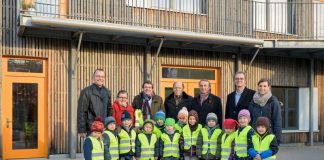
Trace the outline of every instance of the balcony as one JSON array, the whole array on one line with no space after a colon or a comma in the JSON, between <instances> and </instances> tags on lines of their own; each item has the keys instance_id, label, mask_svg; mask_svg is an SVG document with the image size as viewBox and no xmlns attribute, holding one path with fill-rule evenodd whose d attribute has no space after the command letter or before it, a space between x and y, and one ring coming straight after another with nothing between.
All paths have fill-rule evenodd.
<instances>
[{"instance_id":1,"label":"balcony","mask_svg":"<svg viewBox=\"0 0 324 160\"><path fill-rule=\"evenodd\" d=\"M324 3L317 2L311 3L288 3L287 0L276 0L277 2L266 3L266 0L156 0L74 0L70 1L64 0L22 0L18 6L20 11L19 31L19 35L36 36L45 36L70 39L77 32L85 32L85 40L94 41L112 41L119 40L121 36L124 42L144 44L156 38L166 38L169 45L186 46L192 46L204 48L212 48L226 45L233 46L249 46L262 45L264 39L294 39L313 40L324 39Z\"/></svg>"}]
</instances>

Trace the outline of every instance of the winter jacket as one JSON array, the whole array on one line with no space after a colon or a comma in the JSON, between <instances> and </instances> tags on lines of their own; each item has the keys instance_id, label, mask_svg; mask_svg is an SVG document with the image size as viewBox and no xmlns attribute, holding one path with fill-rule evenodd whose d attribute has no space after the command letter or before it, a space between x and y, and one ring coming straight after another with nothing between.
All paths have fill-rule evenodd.
<instances>
[{"instance_id":1,"label":"winter jacket","mask_svg":"<svg viewBox=\"0 0 324 160\"><path fill-rule=\"evenodd\" d=\"M190 109L188 110L192 110L192 109L198 112L199 118L199 123L203 125L204 127L206 124L206 118L208 114L212 112L216 114L218 118L218 122L217 122L220 126L221 129L222 127L222 118L223 120L222 112L222 108L221 99L218 97L212 94L209 94L207 99L204 101L203 102L201 106L200 99L200 95L194 98L193 103L193 107Z\"/></svg>"},{"instance_id":2,"label":"winter jacket","mask_svg":"<svg viewBox=\"0 0 324 160\"><path fill-rule=\"evenodd\" d=\"M157 111L162 110L165 112L164 106L163 105L163 101L161 97L157 95L155 95L152 97L151 110L151 116L150 114L151 119L155 119L154 116ZM134 97L132 105L134 109L142 109L143 101L144 103L143 98L143 92L140 93L140 94Z\"/></svg>"},{"instance_id":3,"label":"winter jacket","mask_svg":"<svg viewBox=\"0 0 324 160\"><path fill-rule=\"evenodd\" d=\"M186 108L188 109L192 108L192 105L193 97L190 96L184 92L182 93L182 97L179 103L177 104L176 105L176 101L174 97L174 92L168 96L165 100L164 106L165 106L166 117L175 119L177 122L178 120L177 116L179 111L184 107L188 107Z\"/></svg>"},{"instance_id":4,"label":"winter jacket","mask_svg":"<svg viewBox=\"0 0 324 160\"><path fill-rule=\"evenodd\" d=\"M104 87L100 88L98 87L94 84L93 84L81 90L80 96L78 101L77 118L78 133L90 133L90 128L92 123L95 119L97 116L101 116L103 118L112 115L111 99L111 95L110 91L106 88Z\"/></svg>"},{"instance_id":5,"label":"winter jacket","mask_svg":"<svg viewBox=\"0 0 324 160\"><path fill-rule=\"evenodd\" d=\"M134 117L134 109L130 104L129 106L128 102L126 107L122 106L121 106L119 101L115 101L112 106L113 108L113 117L114 117L116 121L116 125L119 126L121 125L121 117L124 110L125 112L125 110L129 112L132 118L132 123L134 127L135 118Z\"/></svg>"},{"instance_id":6,"label":"winter jacket","mask_svg":"<svg viewBox=\"0 0 324 160\"><path fill-rule=\"evenodd\" d=\"M136 143L135 141L136 145L135 148L136 152L135 156L138 157L142 156L141 155L141 145L138 135L136 138ZM159 140L157 136L157 140L155 144L154 153L154 157L158 157L159 155ZM151 138L154 133L152 134L148 134L144 133L147 138L149 143L151 143Z\"/></svg>"},{"instance_id":7,"label":"winter jacket","mask_svg":"<svg viewBox=\"0 0 324 160\"><path fill-rule=\"evenodd\" d=\"M255 91L247 88L246 86L241 94L240 98L236 106L235 103L235 99L236 91L235 91L231 93L227 96L226 107L225 119L229 118L233 119L238 120L238 114L240 110L245 109L249 109L249 105L252 100L255 93Z\"/></svg>"},{"instance_id":8,"label":"winter jacket","mask_svg":"<svg viewBox=\"0 0 324 160\"><path fill-rule=\"evenodd\" d=\"M254 148L252 140L252 136L255 134L253 129L252 128L248 131L247 136L247 142L248 140L247 145L247 149L252 148ZM252 157L249 156L245 158L239 158L235 153L234 155L234 159L237 160L252 160ZM242 132L245 127L239 127L237 130L238 134L240 134L241 130Z\"/></svg>"},{"instance_id":9,"label":"winter jacket","mask_svg":"<svg viewBox=\"0 0 324 160\"><path fill-rule=\"evenodd\" d=\"M212 159L220 159L221 157L221 141L222 135L223 133L220 134L217 139L216 154L217 155L212 155L211 153L203 154L202 155L203 147L203 136L201 131L198 136L196 148L196 152L197 156L202 158L203 159L207 160L207 159L211 160ZM212 135L216 130L216 129L220 129L218 124L217 126L213 128L209 128L208 126L204 127L208 130L208 137L209 139Z\"/></svg>"},{"instance_id":10,"label":"winter jacket","mask_svg":"<svg viewBox=\"0 0 324 160\"><path fill-rule=\"evenodd\" d=\"M265 117L269 118L271 124L270 129L271 127L271 132L275 134L278 144L279 145L280 145L282 133L282 122L281 111L281 107L278 100L275 96L271 96L267 102L265 106L263 106L263 107L257 104L252 101L250 104L249 109L251 115L251 119L252 127L255 128L256 126L256 122L259 116L260 117Z\"/></svg>"},{"instance_id":11,"label":"winter jacket","mask_svg":"<svg viewBox=\"0 0 324 160\"><path fill-rule=\"evenodd\" d=\"M269 149L260 153L259 153L253 148L249 148L248 151L249 155L254 158L257 154L260 154L261 158L264 159L265 159L274 155L276 155L279 149L277 141L275 135L274 137L270 144ZM258 134L255 135L258 136L260 141L264 139L266 137L272 134L270 132L266 132L268 133L265 133L265 135L261 136Z\"/></svg>"}]
</instances>

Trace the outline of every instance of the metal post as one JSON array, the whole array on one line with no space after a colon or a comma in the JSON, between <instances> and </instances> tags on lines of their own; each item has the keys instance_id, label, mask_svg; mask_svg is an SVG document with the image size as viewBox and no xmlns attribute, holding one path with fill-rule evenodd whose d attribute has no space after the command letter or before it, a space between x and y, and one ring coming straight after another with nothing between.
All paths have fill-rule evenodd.
<instances>
[{"instance_id":1,"label":"metal post","mask_svg":"<svg viewBox=\"0 0 324 160\"><path fill-rule=\"evenodd\" d=\"M69 156L72 160L76 158L77 138L77 125L76 121L77 117L77 99L76 94L77 90L76 69L77 62L82 39L83 35L82 31L79 35L79 40L77 45L75 40L71 40L71 50L69 53L69 61L68 68L69 66L68 79L68 84L69 86L68 91L69 89L68 96L68 105L69 111L68 109L69 117L68 122L69 126L69 130L68 134L69 138Z\"/></svg>"},{"instance_id":2,"label":"metal post","mask_svg":"<svg viewBox=\"0 0 324 160\"><path fill-rule=\"evenodd\" d=\"M143 59L143 65L144 81L151 79L150 78L148 68L152 67L151 66L149 62L151 54L151 45L147 45L146 48Z\"/></svg>"},{"instance_id":3,"label":"metal post","mask_svg":"<svg viewBox=\"0 0 324 160\"><path fill-rule=\"evenodd\" d=\"M241 56L241 52L240 51L236 54L235 65L235 72L241 71L241 63L242 65Z\"/></svg>"},{"instance_id":4,"label":"metal post","mask_svg":"<svg viewBox=\"0 0 324 160\"><path fill-rule=\"evenodd\" d=\"M270 29L270 0L266 0L266 31L268 31L269 33Z\"/></svg>"},{"instance_id":5,"label":"metal post","mask_svg":"<svg viewBox=\"0 0 324 160\"><path fill-rule=\"evenodd\" d=\"M313 94L314 90L314 59L313 57L310 59L309 74L310 72L309 77L309 88L310 86L309 91L310 91L309 94L309 145L312 146L313 146L313 104L314 98Z\"/></svg>"},{"instance_id":6,"label":"metal post","mask_svg":"<svg viewBox=\"0 0 324 160\"><path fill-rule=\"evenodd\" d=\"M157 62L158 57L164 41L164 38L161 38L161 42L160 43L156 54L153 60L153 63L151 67L149 76L151 79L153 71L153 70Z\"/></svg>"},{"instance_id":7,"label":"metal post","mask_svg":"<svg viewBox=\"0 0 324 160\"><path fill-rule=\"evenodd\" d=\"M244 71L246 75L247 73L247 72L250 67L258 54L260 50L260 48L258 48L253 57L248 66L245 70L246 71Z\"/></svg>"}]
</instances>

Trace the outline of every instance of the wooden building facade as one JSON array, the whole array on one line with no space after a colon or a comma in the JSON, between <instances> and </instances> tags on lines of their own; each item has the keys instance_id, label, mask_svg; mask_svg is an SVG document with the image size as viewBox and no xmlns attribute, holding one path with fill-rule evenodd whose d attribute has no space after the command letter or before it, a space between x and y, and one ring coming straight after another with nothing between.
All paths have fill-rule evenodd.
<instances>
[{"instance_id":1,"label":"wooden building facade","mask_svg":"<svg viewBox=\"0 0 324 160\"><path fill-rule=\"evenodd\" d=\"M199 73L205 71L214 75L210 76L214 93L221 97L224 110L227 95L234 90L233 75L237 70L247 71L248 88L256 89L258 80L262 78L270 78L275 93L284 93L282 97L287 104L294 100L294 105L284 108L283 114L287 116L284 120L283 143L308 143L308 131L309 115L301 114L307 112L309 107L301 104L308 104L307 93L311 83L309 78L311 74L310 63L314 59L314 85L315 89L314 122L314 142L324 142L324 136L324 56L316 56L324 53L322 48L299 51L306 57L300 57L299 53L289 50L261 51L250 66L250 62L259 45L243 44L245 39L254 42L264 39L314 39L314 21L310 20L315 16L308 7L295 6L296 12L310 11L306 15L312 18L296 20L294 34L259 31L254 28L253 14L256 1L240 0L190 0L198 5L197 10L193 5L183 9L177 7L178 3L172 4L163 1L174 9L161 9L162 4L155 4L153 0L147 5L145 0L136 0L142 3L130 4L129 0L61 0L53 4L44 0L28 0L24 1L8 0L2 0L0 10L1 17L0 26L0 55L1 59L0 68L0 124L2 131L0 135L0 154L3 159L15 158L47 157L51 155L71 153L71 138L72 128L76 126L75 109L80 90L92 83L92 75L94 70L98 68L105 69L106 79L105 85L112 91L112 100L115 100L117 92L122 89L128 90L130 100L141 91L141 85L145 79L150 79L154 84L156 93L164 97L169 92L171 82L178 79L188 83L187 88L193 96L198 85ZM168 30L173 30L183 33L191 32L204 35L208 34L221 37L228 37L230 41L212 40L200 44L193 38L172 38L162 37L148 38L148 35L127 36L122 32L115 34L100 34L101 30L93 32L81 29L70 28L66 30L59 28L55 24L32 28L40 21L39 17L57 20L78 20L81 26L83 22L98 23L101 28L105 25L117 24L127 26ZM36 108L38 115L29 116L18 114L24 113L26 109L19 108L19 103L29 101L29 108ZM187 70L197 73L197 77L188 78L178 77L177 73L180 69ZM82 152L82 140L78 137L72 137L76 144L75 148L76 152ZM31 24L23 23L26 17L31 19ZM305 4L314 3L310 0L302 0ZM29 3L34 5L34 10L30 10ZM235 37L242 38L240 42L235 41ZM35 101L41 101L37 106ZM32 70L38 66L39 70ZM25 97L35 97L29 99Z\"/></svg>"}]
</instances>

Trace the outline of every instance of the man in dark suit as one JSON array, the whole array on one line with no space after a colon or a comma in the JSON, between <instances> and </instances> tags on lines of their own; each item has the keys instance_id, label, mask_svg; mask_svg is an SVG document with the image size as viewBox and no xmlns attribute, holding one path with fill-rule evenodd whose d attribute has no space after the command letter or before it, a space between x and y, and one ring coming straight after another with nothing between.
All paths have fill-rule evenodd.
<instances>
[{"instance_id":1,"label":"man in dark suit","mask_svg":"<svg viewBox=\"0 0 324 160\"><path fill-rule=\"evenodd\" d=\"M236 85L236 90L228 95L227 97L226 110L225 114L225 118L231 118L237 120L239 119L237 117L240 110L249 108L249 105L252 100L255 93L255 91L247 88L246 85L246 80L245 73L243 72L236 72L234 77L235 87Z\"/></svg>"}]
</instances>

